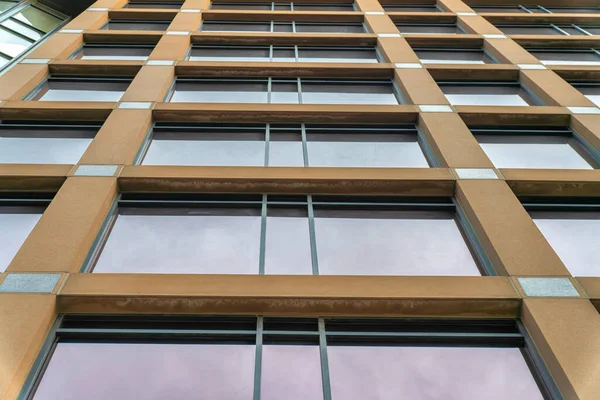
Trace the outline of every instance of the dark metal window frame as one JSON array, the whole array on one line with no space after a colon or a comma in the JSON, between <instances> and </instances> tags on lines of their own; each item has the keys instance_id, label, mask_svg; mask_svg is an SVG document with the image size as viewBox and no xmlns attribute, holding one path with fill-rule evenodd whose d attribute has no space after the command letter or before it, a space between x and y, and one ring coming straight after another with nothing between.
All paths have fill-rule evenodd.
<instances>
[{"instance_id":1,"label":"dark metal window frame","mask_svg":"<svg viewBox=\"0 0 600 400\"><path fill-rule=\"evenodd\" d=\"M176 77L173 82L169 90L165 96L164 102L169 102L175 92L177 83L214 82L267 83L267 102L262 104L271 104L272 83L294 84L297 85L297 90L299 102L296 104L302 104L302 82L321 84L360 84L379 84L388 83L392 86L392 91L397 100L398 104L407 104L402 95L402 93L394 79L371 79L367 80L349 79L330 79L308 78L281 78L277 77L259 78L207 78L185 77Z\"/></svg>"},{"instance_id":2,"label":"dark metal window frame","mask_svg":"<svg viewBox=\"0 0 600 400\"><path fill-rule=\"evenodd\" d=\"M121 193L113 203L80 269L81 273L92 273L119 214L166 215L186 215L195 208L235 209L254 210L255 215L261 217L260 252L259 264L257 270L258 275L265 275L266 233L267 217L274 210L288 210L296 216L308 218L312 266L313 275L319 275L319 271L315 227L315 213L330 213L333 218L336 211L372 211L375 219L380 212L380 218L393 217L392 213L438 213L453 218L481 274L487 276L497 275L479 240L459 203L452 197L406 197L384 196L274 195L250 194L165 194Z\"/></svg>"},{"instance_id":3,"label":"dark metal window frame","mask_svg":"<svg viewBox=\"0 0 600 400\"><path fill-rule=\"evenodd\" d=\"M400 32L402 32L401 28L404 26L412 26L435 27L451 27L456 28L457 32L453 33L435 32L422 33L416 32L405 32L405 34L415 35L424 34L438 34L442 35L453 34L466 34L467 32L459 25L458 21L451 23L445 23L425 22L419 23L421 22L406 22L394 22L395 26L397 27Z\"/></svg>"},{"instance_id":4,"label":"dark metal window frame","mask_svg":"<svg viewBox=\"0 0 600 400\"><path fill-rule=\"evenodd\" d=\"M300 1L280 2L264 2L258 1L254 2L242 2L220 1L211 1L209 9L214 10L220 10L213 8L213 4L216 3L219 5L237 5L242 6L239 10L245 10L243 6L248 5L267 6L271 7L270 11L287 11L287 10L275 8L281 6L289 6L289 11L294 11L294 3L299 5L322 6L330 7L333 6L349 6L354 11L358 11L358 10L354 2L350 3L344 3L340 2L328 3L326 1L322 2L304 2ZM342 9L337 11L343 11Z\"/></svg>"},{"instance_id":5,"label":"dark metal window frame","mask_svg":"<svg viewBox=\"0 0 600 400\"><path fill-rule=\"evenodd\" d=\"M600 25L592 25L570 24L564 24L541 23L539 24L500 24L494 25L501 30L504 27L527 28L550 28L555 29L558 33L562 35L570 36L572 35L560 28L573 28L582 33L582 35L573 35L576 36L595 36L584 29L587 28L600 28ZM510 35L524 35L522 34L507 34Z\"/></svg>"},{"instance_id":6,"label":"dark metal window frame","mask_svg":"<svg viewBox=\"0 0 600 400\"><path fill-rule=\"evenodd\" d=\"M295 62L298 62L300 50L359 50L364 51L369 50L373 50L375 53L377 63L385 62L385 58L381 52L378 45L368 46L335 46L297 45L214 45L192 44L185 58L188 61L192 55L192 51L203 48L229 50L259 49L264 50L269 49L269 61L274 61L278 58L274 57L274 51L285 49L286 50L294 49L295 58Z\"/></svg>"},{"instance_id":7,"label":"dark metal window frame","mask_svg":"<svg viewBox=\"0 0 600 400\"><path fill-rule=\"evenodd\" d=\"M463 48L441 47L412 47L413 51L430 51L450 53L482 53L496 64L500 64L500 61L490 53L487 49L481 48Z\"/></svg>"},{"instance_id":8,"label":"dark metal window frame","mask_svg":"<svg viewBox=\"0 0 600 400\"><path fill-rule=\"evenodd\" d=\"M75 50L69 57L69 59L75 59L78 54L86 49L96 48L123 49L148 49L153 50L156 46L156 44L144 43L85 43Z\"/></svg>"},{"instance_id":9,"label":"dark metal window frame","mask_svg":"<svg viewBox=\"0 0 600 400\"><path fill-rule=\"evenodd\" d=\"M415 3L396 3L382 2L381 5L383 9L387 12L411 12L409 11L403 11L403 9L414 8L412 7L420 8L424 8L429 11L417 11L420 12L443 12L444 10L439 6L435 3L426 4L426 3L421 4Z\"/></svg>"},{"instance_id":10,"label":"dark metal window frame","mask_svg":"<svg viewBox=\"0 0 600 400\"><path fill-rule=\"evenodd\" d=\"M122 84L126 83L130 84L133 80L133 78L125 77L93 77L89 76L85 77L79 76L54 76L50 75L23 98L23 101L32 100L39 96L44 89L45 86L49 83L79 83L96 84L100 85L105 84Z\"/></svg>"},{"instance_id":11,"label":"dark metal window frame","mask_svg":"<svg viewBox=\"0 0 600 400\"><path fill-rule=\"evenodd\" d=\"M496 127L474 126L469 128L472 134L476 137L478 135L492 135L500 137L505 137L514 136L512 137L527 136L557 137L573 139L576 145L573 147L576 152L594 168L600 167L600 151L596 149L580 135L569 127L515 127L511 126L501 127Z\"/></svg>"},{"instance_id":12,"label":"dark metal window frame","mask_svg":"<svg viewBox=\"0 0 600 400\"><path fill-rule=\"evenodd\" d=\"M545 104L541 99L526 86L517 81L436 81L441 90L445 86L486 86L509 87L519 87L527 93L530 97L534 103L533 106L540 106Z\"/></svg>"},{"instance_id":13,"label":"dark metal window frame","mask_svg":"<svg viewBox=\"0 0 600 400\"><path fill-rule=\"evenodd\" d=\"M31 30L35 31L41 35L41 39L34 40L24 35L9 28L2 26L0 29L7 31L11 34L23 39L31 43L28 49L14 57L8 55L0 52L0 57L9 61L0 67L0 72L4 71L8 69L32 51L49 37L55 33L70 21L71 17L57 11L37 0L21 0L16 2L13 6L4 11L0 12L0 22L9 20ZM36 8L57 18L63 21L47 33L31 25L26 24L12 17L30 6Z\"/></svg>"},{"instance_id":14,"label":"dark metal window frame","mask_svg":"<svg viewBox=\"0 0 600 400\"><path fill-rule=\"evenodd\" d=\"M519 319L393 318L314 317L310 318L259 316L220 316L204 315L188 316L166 315L80 315L60 314L55 322L43 345L19 395L17 400L32 400L58 343L158 343L255 345L253 400L260 400L261 390L262 353L264 345L296 345L318 346L320 355L320 365L324 400L332 399L327 349L334 346L453 347L488 347L519 348L544 398L548 400L562 400L563 398L523 324Z\"/></svg>"},{"instance_id":15,"label":"dark metal window frame","mask_svg":"<svg viewBox=\"0 0 600 400\"><path fill-rule=\"evenodd\" d=\"M110 20L98 29L100 30L109 30L109 24L114 23L122 23L138 25L145 24L152 24L156 23L167 24L167 26L162 30L156 30L138 29L137 30L148 31L166 31L168 27L172 22L172 20L148 20L126 19L108 19ZM132 31L137 29L127 29Z\"/></svg>"},{"instance_id":16,"label":"dark metal window frame","mask_svg":"<svg viewBox=\"0 0 600 400\"><path fill-rule=\"evenodd\" d=\"M395 137L399 135L416 135L416 139L426 159L431 166L439 165L432 152L423 133L414 125L384 125L380 124L331 125L307 124L303 123L295 124L255 124L251 125L245 124L188 124L166 123L154 123L147 135L141 147L134 160L135 165L141 165L155 134L165 132L181 132L182 137L189 136L186 140L193 140L205 130L213 134L219 131L226 133L231 137L238 131L245 133L254 133L257 138L261 137L265 144L265 166L269 166L269 145L272 140L272 134L276 135L280 134L288 137L292 135L297 136L297 141L302 143L304 166L309 168L308 142L310 141L308 137L315 131L320 134L324 131L335 141L341 138L347 138L352 131L366 138L370 135L376 135L379 140L372 140L376 142L386 141L381 138L385 136ZM244 137L239 140L249 140Z\"/></svg>"},{"instance_id":17,"label":"dark metal window frame","mask_svg":"<svg viewBox=\"0 0 600 400\"><path fill-rule=\"evenodd\" d=\"M154 1L146 1L142 0L138 1L134 0L128 0L124 8L128 8L129 4L134 4L147 6L148 9L154 8L158 8L154 6L157 5L176 5L180 8L183 4L185 0L176 0Z\"/></svg>"},{"instance_id":18,"label":"dark metal window frame","mask_svg":"<svg viewBox=\"0 0 600 400\"><path fill-rule=\"evenodd\" d=\"M358 26L362 27L363 31L362 33L369 33L369 30L365 22L326 22L318 21L314 22L306 21L255 21L233 20L230 21L226 20L203 20L199 26L198 31L203 31L205 23L214 24L260 25L270 24L270 29L268 32L272 33L276 32L274 26L281 25L291 26L292 30L291 33L298 33L296 27L299 25L308 25L331 26ZM322 32L315 32L299 32L302 33L323 33ZM230 31L208 31L211 32L232 32ZM357 34L355 33L346 33L342 32L338 34ZM325 32L329 34L333 32Z\"/></svg>"}]
</instances>

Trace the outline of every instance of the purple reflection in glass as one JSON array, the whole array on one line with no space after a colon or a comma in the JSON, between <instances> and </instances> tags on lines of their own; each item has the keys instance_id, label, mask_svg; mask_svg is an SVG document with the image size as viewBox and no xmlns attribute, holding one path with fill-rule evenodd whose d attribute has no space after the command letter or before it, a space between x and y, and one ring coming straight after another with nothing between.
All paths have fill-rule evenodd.
<instances>
[{"instance_id":1,"label":"purple reflection in glass","mask_svg":"<svg viewBox=\"0 0 600 400\"><path fill-rule=\"evenodd\" d=\"M323 398L319 346L304 346L298 345L292 346L288 345L263 346L261 393L261 400L319 400Z\"/></svg>"},{"instance_id":2,"label":"purple reflection in glass","mask_svg":"<svg viewBox=\"0 0 600 400\"><path fill-rule=\"evenodd\" d=\"M329 346L328 353L333 400L494 400L544 400L519 350L514 348L377 347L359 347Z\"/></svg>"},{"instance_id":3,"label":"purple reflection in glass","mask_svg":"<svg viewBox=\"0 0 600 400\"><path fill-rule=\"evenodd\" d=\"M51 360L34 397L35 400L161 400L169 399L197 400L251 400L253 395L253 382L255 345L199 345L100 343L58 343Z\"/></svg>"}]
</instances>

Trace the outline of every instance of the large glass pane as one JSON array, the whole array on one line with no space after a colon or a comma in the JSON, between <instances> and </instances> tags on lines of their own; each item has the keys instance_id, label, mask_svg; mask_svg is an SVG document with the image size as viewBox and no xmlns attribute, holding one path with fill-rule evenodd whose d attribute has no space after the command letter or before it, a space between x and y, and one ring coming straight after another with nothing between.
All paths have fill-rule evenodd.
<instances>
[{"instance_id":1,"label":"large glass pane","mask_svg":"<svg viewBox=\"0 0 600 400\"><path fill-rule=\"evenodd\" d=\"M47 138L3 137L0 131L0 163L46 164L76 164L79 160L93 139L83 138Z\"/></svg>"},{"instance_id":2,"label":"large glass pane","mask_svg":"<svg viewBox=\"0 0 600 400\"><path fill-rule=\"evenodd\" d=\"M547 65L600 65L600 55L592 51L530 51L531 54L540 60L542 64Z\"/></svg>"},{"instance_id":3,"label":"large glass pane","mask_svg":"<svg viewBox=\"0 0 600 400\"><path fill-rule=\"evenodd\" d=\"M274 209L270 207L268 211L266 230L266 235L265 274L272 274L284 275L293 274L301 274L312 275L312 267L309 228L307 214L306 210L288 209Z\"/></svg>"},{"instance_id":4,"label":"large glass pane","mask_svg":"<svg viewBox=\"0 0 600 400\"><path fill-rule=\"evenodd\" d=\"M590 34L594 36L600 35L600 26L589 26L579 25L580 27Z\"/></svg>"},{"instance_id":5,"label":"large glass pane","mask_svg":"<svg viewBox=\"0 0 600 400\"><path fill-rule=\"evenodd\" d=\"M0 28L0 52L5 54L11 57L16 57L29 48L33 43L33 42L23 38L7 30Z\"/></svg>"},{"instance_id":6,"label":"large glass pane","mask_svg":"<svg viewBox=\"0 0 600 400\"><path fill-rule=\"evenodd\" d=\"M299 62L327 62L350 63L378 63L376 52L374 48L356 49L330 48L309 48L299 47L298 52Z\"/></svg>"},{"instance_id":7,"label":"large glass pane","mask_svg":"<svg viewBox=\"0 0 600 400\"><path fill-rule=\"evenodd\" d=\"M482 13L528 13L525 9L518 6L470 6L473 10Z\"/></svg>"},{"instance_id":8,"label":"large glass pane","mask_svg":"<svg viewBox=\"0 0 600 400\"><path fill-rule=\"evenodd\" d=\"M34 397L35 400L104 400L108 399L119 400L192 399L251 400L253 395L255 345L243 345L139 343L58 343Z\"/></svg>"},{"instance_id":9,"label":"large glass pane","mask_svg":"<svg viewBox=\"0 0 600 400\"><path fill-rule=\"evenodd\" d=\"M596 7L597 8L590 7L586 8L580 7L544 7L553 13L579 13L583 14L600 13L600 8Z\"/></svg>"},{"instance_id":10,"label":"large glass pane","mask_svg":"<svg viewBox=\"0 0 600 400\"><path fill-rule=\"evenodd\" d=\"M268 166L304 166L304 162L302 141L300 132L294 133L289 133L278 131L271 129L269 147L269 155Z\"/></svg>"},{"instance_id":11,"label":"large glass pane","mask_svg":"<svg viewBox=\"0 0 600 400\"><path fill-rule=\"evenodd\" d=\"M264 134L247 133L209 132L188 133L155 133L147 153L142 164L147 165L184 165L215 166L265 166L265 149Z\"/></svg>"},{"instance_id":12,"label":"large glass pane","mask_svg":"<svg viewBox=\"0 0 600 400\"><path fill-rule=\"evenodd\" d=\"M46 33L50 31L56 27L63 22L60 18L54 16L33 6L30 6L25 9L17 14L16 13L13 17Z\"/></svg>"},{"instance_id":13,"label":"large glass pane","mask_svg":"<svg viewBox=\"0 0 600 400\"><path fill-rule=\"evenodd\" d=\"M298 104L300 100L298 89L297 81L273 81L271 87L270 103L279 104Z\"/></svg>"},{"instance_id":14,"label":"large glass pane","mask_svg":"<svg viewBox=\"0 0 600 400\"><path fill-rule=\"evenodd\" d=\"M424 24L420 25L400 24L396 26L401 33L431 34L453 34L462 33L456 25L434 25L436 24L426 25Z\"/></svg>"},{"instance_id":15,"label":"large glass pane","mask_svg":"<svg viewBox=\"0 0 600 400\"><path fill-rule=\"evenodd\" d=\"M517 136L495 135L475 135L478 141L489 158L497 168L523 168L576 169L590 169L594 168L580 154L581 149L573 137L533 135L529 136L521 135Z\"/></svg>"},{"instance_id":16,"label":"large glass pane","mask_svg":"<svg viewBox=\"0 0 600 400\"><path fill-rule=\"evenodd\" d=\"M1 244L0 249L0 273L5 271L9 264L16 254L25 240L41 217L40 213L28 212L12 209L7 207L5 208L0 207L0 241Z\"/></svg>"},{"instance_id":17,"label":"large glass pane","mask_svg":"<svg viewBox=\"0 0 600 400\"><path fill-rule=\"evenodd\" d=\"M15 20L7 19L1 23L1 25L30 39L34 41L41 39L42 35L39 32L23 23L20 23Z\"/></svg>"},{"instance_id":18,"label":"large glass pane","mask_svg":"<svg viewBox=\"0 0 600 400\"><path fill-rule=\"evenodd\" d=\"M175 89L170 101L173 102L196 102L219 103L266 103L268 99L268 95L267 91L268 87L266 80L264 81L249 82L243 81L210 81L188 82L177 82Z\"/></svg>"},{"instance_id":19,"label":"large glass pane","mask_svg":"<svg viewBox=\"0 0 600 400\"><path fill-rule=\"evenodd\" d=\"M439 11L435 4L381 4L385 11L390 12L434 12Z\"/></svg>"},{"instance_id":20,"label":"large glass pane","mask_svg":"<svg viewBox=\"0 0 600 400\"><path fill-rule=\"evenodd\" d=\"M296 32L301 33L308 33L312 32L319 33L363 33L365 32L362 24L349 24L339 23L335 24L331 23L302 23L296 22Z\"/></svg>"},{"instance_id":21,"label":"large glass pane","mask_svg":"<svg viewBox=\"0 0 600 400\"><path fill-rule=\"evenodd\" d=\"M320 275L449 275L476 276L480 273L455 221L451 213L437 212L395 211L325 210L315 210L315 231Z\"/></svg>"},{"instance_id":22,"label":"large glass pane","mask_svg":"<svg viewBox=\"0 0 600 400\"><path fill-rule=\"evenodd\" d=\"M423 64L479 64L494 63L494 61L484 52L480 50L469 51L465 50L415 50L415 52Z\"/></svg>"},{"instance_id":23,"label":"large glass pane","mask_svg":"<svg viewBox=\"0 0 600 400\"><path fill-rule=\"evenodd\" d=\"M180 9L183 2L128 2L124 8L145 9Z\"/></svg>"},{"instance_id":24,"label":"large glass pane","mask_svg":"<svg viewBox=\"0 0 600 400\"><path fill-rule=\"evenodd\" d=\"M294 2L293 5L294 11L354 11L354 8L352 4L322 4L298 3Z\"/></svg>"},{"instance_id":25,"label":"large glass pane","mask_svg":"<svg viewBox=\"0 0 600 400\"><path fill-rule=\"evenodd\" d=\"M578 86L577 88L581 93L585 95L585 97L598 106L600 106L600 85L590 85L588 86Z\"/></svg>"},{"instance_id":26,"label":"large glass pane","mask_svg":"<svg viewBox=\"0 0 600 400\"><path fill-rule=\"evenodd\" d=\"M194 273L217 274L258 274L261 217L259 209L194 209L173 210L170 214L166 214L169 209L143 213L124 209L118 217L93 272L110 273Z\"/></svg>"},{"instance_id":27,"label":"large glass pane","mask_svg":"<svg viewBox=\"0 0 600 400\"><path fill-rule=\"evenodd\" d=\"M60 81L48 80L39 92L34 96L33 100L46 101L83 101L114 102L119 101L130 82L100 82L91 80L89 81Z\"/></svg>"},{"instance_id":28,"label":"large glass pane","mask_svg":"<svg viewBox=\"0 0 600 400\"><path fill-rule=\"evenodd\" d=\"M529 26L523 25L525 26L504 26L500 25L496 27L506 34L513 35L564 35L559 30L555 29L549 25Z\"/></svg>"},{"instance_id":29,"label":"large glass pane","mask_svg":"<svg viewBox=\"0 0 600 400\"><path fill-rule=\"evenodd\" d=\"M268 46L260 47L243 47L239 46L223 47L202 47L193 47L189 59L191 61L249 61L266 62L270 61L270 50Z\"/></svg>"},{"instance_id":30,"label":"large glass pane","mask_svg":"<svg viewBox=\"0 0 600 400\"><path fill-rule=\"evenodd\" d=\"M354 83L316 82L306 81L302 80L302 103L309 104L398 104L391 81L387 83L380 82Z\"/></svg>"},{"instance_id":31,"label":"large glass pane","mask_svg":"<svg viewBox=\"0 0 600 400\"><path fill-rule=\"evenodd\" d=\"M265 3L237 3L215 2L211 2L210 8L214 10L271 10L272 8L271 2Z\"/></svg>"},{"instance_id":32,"label":"large glass pane","mask_svg":"<svg viewBox=\"0 0 600 400\"><path fill-rule=\"evenodd\" d=\"M328 346L329 365L333 399L362 400L366 399L389 400L408 399L415 400L444 399L477 400L544 400L527 365L518 348L436 347L364 347Z\"/></svg>"},{"instance_id":33,"label":"large glass pane","mask_svg":"<svg viewBox=\"0 0 600 400\"><path fill-rule=\"evenodd\" d=\"M115 30L133 30L156 31L165 31L169 26L171 22L166 22L158 21L154 22L148 21L111 21L102 29Z\"/></svg>"},{"instance_id":34,"label":"large glass pane","mask_svg":"<svg viewBox=\"0 0 600 400\"><path fill-rule=\"evenodd\" d=\"M203 21L200 31L214 31L237 32L267 32L271 31L271 22L262 22L252 23L235 21L231 22L219 21Z\"/></svg>"},{"instance_id":35,"label":"large glass pane","mask_svg":"<svg viewBox=\"0 0 600 400\"><path fill-rule=\"evenodd\" d=\"M510 86L494 85L443 85L441 88L446 97L452 105L505 106L521 106L536 105L535 101L519 86L515 85Z\"/></svg>"},{"instance_id":36,"label":"large glass pane","mask_svg":"<svg viewBox=\"0 0 600 400\"><path fill-rule=\"evenodd\" d=\"M14 6L14 5L18 3L14 1L0 0L0 11L3 11L8 9Z\"/></svg>"},{"instance_id":37,"label":"large glass pane","mask_svg":"<svg viewBox=\"0 0 600 400\"><path fill-rule=\"evenodd\" d=\"M318 346L270 345L263 346L261 393L261 400L319 400L323 398L323 392L321 380L320 351Z\"/></svg>"},{"instance_id":38,"label":"large glass pane","mask_svg":"<svg viewBox=\"0 0 600 400\"><path fill-rule=\"evenodd\" d=\"M600 276L600 254L597 243L600 236L600 212L548 212L536 211L530 213L534 222L573 276Z\"/></svg>"},{"instance_id":39,"label":"large glass pane","mask_svg":"<svg viewBox=\"0 0 600 400\"><path fill-rule=\"evenodd\" d=\"M315 167L428 167L428 164L418 143L416 135L378 135L372 134L358 135L348 134L343 136L323 134L309 134L307 138L309 165Z\"/></svg>"},{"instance_id":40,"label":"large glass pane","mask_svg":"<svg viewBox=\"0 0 600 400\"><path fill-rule=\"evenodd\" d=\"M146 60L152 51L154 47L123 47L105 46L99 47L84 46L81 50L76 53L73 58L85 60Z\"/></svg>"}]
</instances>

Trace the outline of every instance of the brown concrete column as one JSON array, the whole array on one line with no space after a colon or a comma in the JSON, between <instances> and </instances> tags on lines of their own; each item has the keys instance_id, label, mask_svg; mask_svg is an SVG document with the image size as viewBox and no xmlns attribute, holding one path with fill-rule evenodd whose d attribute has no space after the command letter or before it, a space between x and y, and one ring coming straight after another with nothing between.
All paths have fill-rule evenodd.
<instances>
[{"instance_id":1,"label":"brown concrete column","mask_svg":"<svg viewBox=\"0 0 600 400\"><path fill-rule=\"evenodd\" d=\"M407 40L401 37L379 37L378 40L379 46L382 52L391 63L421 63L418 57L412 49L412 47L408 44Z\"/></svg>"},{"instance_id":2,"label":"brown concrete column","mask_svg":"<svg viewBox=\"0 0 600 400\"><path fill-rule=\"evenodd\" d=\"M472 226L496 271L500 275L541 276L570 276L568 271L550 245L545 239L505 181L498 180L457 180L456 197Z\"/></svg>"},{"instance_id":3,"label":"brown concrete column","mask_svg":"<svg viewBox=\"0 0 600 400\"><path fill-rule=\"evenodd\" d=\"M522 84L526 86L536 94L545 104L553 106L578 107L595 107L595 104L586 98L583 94L573 87L554 72L550 70L520 70L520 80Z\"/></svg>"},{"instance_id":4,"label":"brown concrete column","mask_svg":"<svg viewBox=\"0 0 600 400\"><path fill-rule=\"evenodd\" d=\"M561 392L566 400L597 400L600 393L600 314L587 299L528 298L523 301L522 319L526 327L542 356Z\"/></svg>"},{"instance_id":5,"label":"brown concrete column","mask_svg":"<svg viewBox=\"0 0 600 400\"><path fill-rule=\"evenodd\" d=\"M23 294L12 293L0 295L0 398L4 400L15 400L53 324L56 317L56 296L48 294Z\"/></svg>"},{"instance_id":6,"label":"brown concrete column","mask_svg":"<svg viewBox=\"0 0 600 400\"><path fill-rule=\"evenodd\" d=\"M435 155L442 167L459 168L494 168L494 166L480 146L466 125L457 113L423 112L419 114L419 121L418 126L425 136Z\"/></svg>"},{"instance_id":7,"label":"brown concrete column","mask_svg":"<svg viewBox=\"0 0 600 400\"><path fill-rule=\"evenodd\" d=\"M179 12L175 17L167 30L176 31L197 31L200 25L202 17L201 13L183 13Z\"/></svg>"},{"instance_id":8,"label":"brown concrete column","mask_svg":"<svg viewBox=\"0 0 600 400\"><path fill-rule=\"evenodd\" d=\"M25 96L47 77L48 73L48 65L44 64L18 64L11 68L4 74L0 76L0 101L7 100L20 100Z\"/></svg>"},{"instance_id":9,"label":"brown concrete column","mask_svg":"<svg viewBox=\"0 0 600 400\"><path fill-rule=\"evenodd\" d=\"M77 17L67 24L63 29L74 29L89 30L98 29L106 23L108 22L108 12L90 11L84 11Z\"/></svg>"},{"instance_id":10,"label":"brown concrete column","mask_svg":"<svg viewBox=\"0 0 600 400\"><path fill-rule=\"evenodd\" d=\"M440 8L445 11L452 12L474 12L466 3L460 0L438 0L437 3Z\"/></svg>"},{"instance_id":11,"label":"brown concrete column","mask_svg":"<svg viewBox=\"0 0 600 400\"><path fill-rule=\"evenodd\" d=\"M148 60L176 60L174 61L184 60L191 44L189 35L182 36L178 35L163 35L150 55Z\"/></svg>"},{"instance_id":12,"label":"brown concrete column","mask_svg":"<svg viewBox=\"0 0 600 400\"><path fill-rule=\"evenodd\" d=\"M72 34L62 34L58 33L50 37L31 53L26 58L41 59L66 59L78 48L83 45L83 39L82 35Z\"/></svg>"},{"instance_id":13,"label":"brown concrete column","mask_svg":"<svg viewBox=\"0 0 600 400\"><path fill-rule=\"evenodd\" d=\"M376 0L355 0L355 3L358 9L363 12L384 12L384 10L380 3Z\"/></svg>"},{"instance_id":14,"label":"brown concrete column","mask_svg":"<svg viewBox=\"0 0 600 400\"><path fill-rule=\"evenodd\" d=\"M510 38L502 39L491 39L484 39L484 44L483 49L488 51L502 63L515 64L539 64L539 60L529 53L522 47Z\"/></svg>"},{"instance_id":15,"label":"brown concrete column","mask_svg":"<svg viewBox=\"0 0 600 400\"><path fill-rule=\"evenodd\" d=\"M109 177L69 177L58 192L53 200L8 267L7 272L75 272L79 270L117 194L117 179Z\"/></svg>"},{"instance_id":16,"label":"brown concrete column","mask_svg":"<svg viewBox=\"0 0 600 400\"><path fill-rule=\"evenodd\" d=\"M127 0L98 0L89 7L94 8L108 8L112 9L121 8L129 1Z\"/></svg>"},{"instance_id":17,"label":"brown concrete column","mask_svg":"<svg viewBox=\"0 0 600 400\"><path fill-rule=\"evenodd\" d=\"M196 9L205 10L209 9L210 5L210 0L186 0L181 8L182 9Z\"/></svg>"},{"instance_id":18,"label":"brown concrete column","mask_svg":"<svg viewBox=\"0 0 600 400\"><path fill-rule=\"evenodd\" d=\"M397 28L390 18L386 15L365 15L365 23L369 28L371 32L379 34L400 34Z\"/></svg>"},{"instance_id":19,"label":"brown concrete column","mask_svg":"<svg viewBox=\"0 0 600 400\"><path fill-rule=\"evenodd\" d=\"M571 123L570 127L576 132L592 146L597 150L600 151L600 115L596 114L585 115L583 114L574 114L571 118Z\"/></svg>"},{"instance_id":20,"label":"brown concrete column","mask_svg":"<svg viewBox=\"0 0 600 400\"><path fill-rule=\"evenodd\" d=\"M502 32L484 18L478 15L474 16L457 16L457 24L464 29L467 33L476 34L503 34Z\"/></svg>"},{"instance_id":21,"label":"brown concrete column","mask_svg":"<svg viewBox=\"0 0 600 400\"><path fill-rule=\"evenodd\" d=\"M80 160L79 164L122 165L131 165L143 142L152 122L152 110L115 109L109 116Z\"/></svg>"},{"instance_id":22,"label":"brown concrete column","mask_svg":"<svg viewBox=\"0 0 600 400\"><path fill-rule=\"evenodd\" d=\"M174 79L174 66L147 66L141 68L121 99L122 102L144 102L163 101L166 94Z\"/></svg>"},{"instance_id":23,"label":"brown concrete column","mask_svg":"<svg viewBox=\"0 0 600 400\"><path fill-rule=\"evenodd\" d=\"M426 69L414 69L396 69L395 74L395 79L406 100L413 104L428 105L448 105L450 104L439 87Z\"/></svg>"}]
</instances>

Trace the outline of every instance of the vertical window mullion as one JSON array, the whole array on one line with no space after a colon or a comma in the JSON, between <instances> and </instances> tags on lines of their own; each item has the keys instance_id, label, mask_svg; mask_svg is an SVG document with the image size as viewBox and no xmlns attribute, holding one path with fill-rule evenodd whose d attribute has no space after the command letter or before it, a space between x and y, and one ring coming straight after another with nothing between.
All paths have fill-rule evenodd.
<instances>
[{"instance_id":1,"label":"vertical window mullion","mask_svg":"<svg viewBox=\"0 0 600 400\"><path fill-rule=\"evenodd\" d=\"M579 31L583 33L588 36L595 36L585 30L579 26L574 24L571 25Z\"/></svg>"},{"instance_id":2,"label":"vertical window mullion","mask_svg":"<svg viewBox=\"0 0 600 400\"><path fill-rule=\"evenodd\" d=\"M567 32L563 30L559 27L553 24L550 25L550 26L555 29L562 33L564 35L570 36L571 35Z\"/></svg>"},{"instance_id":3,"label":"vertical window mullion","mask_svg":"<svg viewBox=\"0 0 600 400\"><path fill-rule=\"evenodd\" d=\"M296 28L295 21L292 21L292 31L293 33L297 33L296 30Z\"/></svg>"},{"instance_id":4,"label":"vertical window mullion","mask_svg":"<svg viewBox=\"0 0 600 400\"><path fill-rule=\"evenodd\" d=\"M274 61L274 45L269 45L269 61Z\"/></svg>"},{"instance_id":5,"label":"vertical window mullion","mask_svg":"<svg viewBox=\"0 0 600 400\"><path fill-rule=\"evenodd\" d=\"M534 13L531 11L527 8L521 5L518 6L518 7L523 10L524 10L528 13Z\"/></svg>"},{"instance_id":6,"label":"vertical window mullion","mask_svg":"<svg viewBox=\"0 0 600 400\"><path fill-rule=\"evenodd\" d=\"M290 4L290 11L294 11L294 4L292 1Z\"/></svg>"},{"instance_id":7,"label":"vertical window mullion","mask_svg":"<svg viewBox=\"0 0 600 400\"><path fill-rule=\"evenodd\" d=\"M303 104L302 99L302 93L301 78L297 78L297 90L298 100L299 104Z\"/></svg>"},{"instance_id":8,"label":"vertical window mullion","mask_svg":"<svg viewBox=\"0 0 600 400\"><path fill-rule=\"evenodd\" d=\"M271 33L275 32L274 29L274 21L270 21L270 31Z\"/></svg>"},{"instance_id":9,"label":"vertical window mullion","mask_svg":"<svg viewBox=\"0 0 600 400\"><path fill-rule=\"evenodd\" d=\"M254 383L253 400L260 400L261 394L261 383L262 367L263 333L263 317L257 317L256 338L255 368L254 375Z\"/></svg>"},{"instance_id":10,"label":"vertical window mullion","mask_svg":"<svg viewBox=\"0 0 600 400\"><path fill-rule=\"evenodd\" d=\"M547 13L553 14L552 13L552 12L544 7L540 5L536 6L543 11Z\"/></svg>"},{"instance_id":11,"label":"vertical window mullion","mask_svg":"<svg viewBox=\"0 0 600 400\"><path fill-rule=\"evenodd\" d=\"M268 90L267 97L267 103L269 104L271 103L271 99L272 83L272 77L269 77L268 80L268 85L267 92Z\"/></svg>"},{"instance_id":12,"label":"vertical window mullion","mask_svg":"<svg viewBox=\"0 0 600 400\"><path fill-rule=\"evenodd\" d=\"M298 45L294 45L295 61L295 62L299 62L299 52Z\"/></svg>"},{"instance_id":13,"label":"vertical window mullion","mask_svg":"<svg viewBox=\"0 0 600 400\"><path fill-rule=\"evenodd\" d=\"M327 340L326 336L324 320L323 318L319 318L318 321L319 340L320 354L321 368L323 391L323 400L332 400L330 379L328 362L327 345Z\"/></svg>"},{"instance_id":14,"label":"vertical window mullion","mask_svg":"<svg viewBox=\"0 0 600 400\"><path fill-rule=\"evenodd\" d=\"M311 251L312 269L313 275L319 275L318 262L317 253L316 238L314 210L313 208L312 197L311 195L307 195L307 204L309 224L309 231Z\"/></svg>"},{"instance_id":15,"label":"vertical window mullion","mask_svg":"<svg viewBox=\"0 0 600 400\"><path fill-rule=\"evenodd\" d=\"M303 153L304 167L308 167L309 165L308 152L307 141L306 128L304 123L302 123L301 126L301 136Z\"/></svg>"},{"instance_id":16,"label":"vertical window mullion","mask_svg":"<svg viewBox=\"0 0 600 400\"><path fill-rule=\"evenodd\" d=\"M259 275L264 275L265 273L266 244L267 217L267 195L263 195L262 199L261 212L261 229L260 238L259 261Z\"/></svg>"},{"instance_id":17,"label":"vertical window mullion","mask_svg":"<svg viewBox=\"0 0 600 400\"><path fill-rule=\"evenodd\" d=\"M265 157L264 166L268 166L269 164L269 159L270 139L270 124L268 123L266 124L265 133Z\"/></svg>"}]
</instances>

